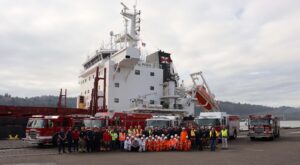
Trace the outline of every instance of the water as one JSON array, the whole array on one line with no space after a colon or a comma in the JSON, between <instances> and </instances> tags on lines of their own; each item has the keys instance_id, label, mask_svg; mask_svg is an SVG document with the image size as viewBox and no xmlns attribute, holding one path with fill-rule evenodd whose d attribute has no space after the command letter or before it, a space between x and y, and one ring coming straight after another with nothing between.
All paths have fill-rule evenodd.
<instances>
[{"instance_id":1,"label":"water","mask_svg":"<svg viewBox=\"0 0 300 165\"><path fill-rule=\"evenodd\" d=\"M280 127L283 128L300 128L300 120L295 120L291 121L280 121Z\"/></svg>"}]
</instances>

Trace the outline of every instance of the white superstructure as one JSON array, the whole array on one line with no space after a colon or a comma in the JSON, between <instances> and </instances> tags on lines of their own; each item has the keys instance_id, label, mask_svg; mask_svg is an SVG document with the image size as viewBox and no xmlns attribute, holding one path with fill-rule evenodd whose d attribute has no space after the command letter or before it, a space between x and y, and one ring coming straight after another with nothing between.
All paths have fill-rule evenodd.
<instances>
[{"instance_id":1,"label":"white superstructure","mask_svg":"<svg viewBox=\"0 0 300 165\"><path fill-rule=\"evenodd\" d=\"M174 72L173 63L170 54L162 51L158 51L146 56L145 60L141 60L141 48L137 45L141 44L139 37L140 29L140 10L139 12L134 5L132 13L129 8L122 3L123 7L124 7L121 13L125 21L125 31L121 34L110 33L111 37L111 41L110 48L102 48L96 51L95 55L87 60L83 65L83 70L80 74L79 78L80 88L80 95L78 99L77 107L82 108L89 108L91 99L91 93L94 86L94 81L96 74L96 68L99 67L99 76L103 78L104 72L104 68L106 68L106 87L100 80L98 87L98 95L102 96L105 87L105 100L107 108L110 112L131 111L156 112L183 113L192 115L194 111L194 105L192 99L187 96L179 96L179 93L184 93L178 84L179 78L178 74ZM103 102L103 98L99 98L97 103L101 106Z\"/></svg>"}]
</instances>

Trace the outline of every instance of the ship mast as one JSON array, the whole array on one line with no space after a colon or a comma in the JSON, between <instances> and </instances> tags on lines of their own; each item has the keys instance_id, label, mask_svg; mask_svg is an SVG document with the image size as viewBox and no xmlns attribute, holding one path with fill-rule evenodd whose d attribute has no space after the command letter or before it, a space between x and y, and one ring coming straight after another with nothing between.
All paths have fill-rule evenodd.
<instances>
[{"instance_id":1,"label":"ship mast","mask_svg":"<svg viewBox=\"0 0 300 165\"><path fill-rule=\"evenodd\" d=\"M122 4L123 8L121 12L121 16L122 14L125 22L125 34L116 40L116 43L124 43L125 47L137 47L139 39L140 29L140 18L141 10L137 11L136 6L135 4L133 7L133 12L129 12L130 9L123 3L121 1L121 6ZM128 23L130 20L130 30L128 33Z\"/></svg>"}]
</instances>

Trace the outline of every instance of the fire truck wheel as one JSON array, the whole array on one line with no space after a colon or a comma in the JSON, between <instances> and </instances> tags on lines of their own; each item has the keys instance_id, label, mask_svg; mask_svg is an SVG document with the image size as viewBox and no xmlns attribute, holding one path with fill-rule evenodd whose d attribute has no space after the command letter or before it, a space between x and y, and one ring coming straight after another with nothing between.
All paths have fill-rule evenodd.
<instances>
[{"instance_id":1,"label":"fire truck wheel","mask_svg":"<svg viewBox=\"0 0 300 165\"><path fill-rule=\"evenodd\" d=\"M280 131L278 129L278 132L276 136L274 137L279 138L280 136Z\"/></svg>"},{"instance_id":2,"label":"fire truck wheel","mask_svg":"<svg viewBox=\"0 0 300 165\"><path fill-rule=\"evenodd\" d=\"M253 141L255 140L255 137L250 137L250 140Z\"/></svg>"},{"instance_id":3,"label":"fire truck wheel","mask_svg":"<svg viewBox=\"0 0 300 165\"><path fill-rule=\"evenodd\" d=\"M237 132L238 131L234 130L233 139L237 139Z\"/></svg>"},{"instance_id":4,"label":"fire truck wheel","mask_svg":"<svg viewBox=\"0 0 300 165\"><path fill-rule=\"evenodd\" d=\"M43 147L45 145L42 143L38 143L38 147Z\"/></svg>"}]
</instances>

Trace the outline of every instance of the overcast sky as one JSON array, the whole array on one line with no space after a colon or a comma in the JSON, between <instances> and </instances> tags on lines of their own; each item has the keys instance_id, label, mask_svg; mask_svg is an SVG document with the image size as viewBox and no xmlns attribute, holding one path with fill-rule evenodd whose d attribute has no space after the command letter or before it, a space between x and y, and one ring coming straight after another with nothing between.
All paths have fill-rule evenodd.
<instances>
[{"instance_id":1,"label":"overcast sky","mask_svg":"<svg viewBox=\"0 0 300 165\"><path fill-rule=\"evenodd\" d=\"M142 10L141 38L146 44L145 52L150 53L159 49L172 53L172 57L178 72L186 84L190 83L189 73L203 71L212 91L219 100L275 106L287 105L300 107L300 0L294 0L202 0L138 0L138 8ZM0 0L0 94L8 93L14 96L21 96L58 95L59 88L67 88L71 97L79 94L78 76L83 63L89 55L102 45L103 41L109 41L109 32L113 29L115 33L123 31L123 23L120 14L121 6L119 0ZM123 0L129 6L134 5L134 0Z\"/></svg>"}]
</instances>

